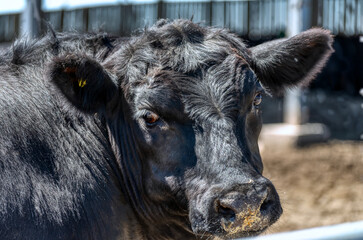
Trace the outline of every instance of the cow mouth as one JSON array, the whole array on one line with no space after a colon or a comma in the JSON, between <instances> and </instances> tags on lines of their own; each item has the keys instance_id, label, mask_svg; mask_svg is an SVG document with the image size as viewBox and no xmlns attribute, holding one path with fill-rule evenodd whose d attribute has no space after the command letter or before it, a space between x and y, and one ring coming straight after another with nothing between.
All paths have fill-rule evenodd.
<instances>
[{"instance_id":1,"label":"cow mouth","mask_svg":"<svg viewBox=\"0 0 363 240\"><path fill-rule=\"evenodd\" d=\"M198 240L199 239L208 239L221 240L234 239L247 237L251 237L259 235L265 231L268 227L265 227L261 229L256 231L248 231L233 233L229 233L224 231L215 233L207 232L195 234Z\"/></svg>"},{"instance_id":2,"label":"cow mouth","mask_svg":"<svg viewBox=\"0 0 363 240\"><path fill-rule=\"evenodd\" d=\"M204 228L205 230L199 229L199 231L195 232L196 236L201 239L216 239L214 240L223 239L232 239L239 238L256 236L260 234L266 230L269 226L273 224L275 221L268 223L265 221L261 222L256 219L259 217L251 215L249 218L239 219L232 223L225 219L224 218L214 221L215 225L210 224Z\"/></svg>"},{"instance_id":3,"label":"cow mouth","mask_svg":"<svg viewBox=\"0 0 363 240\"><path fill-rule=\"evenodd\" d=\"M222 239L233 239L238 238L251 237L256 236L260 234L265 231L268 227L266 227L260 230L256 231L241 232L232 234L227 233L224 237L220 238Z\"/></svg>"}]
</instances>

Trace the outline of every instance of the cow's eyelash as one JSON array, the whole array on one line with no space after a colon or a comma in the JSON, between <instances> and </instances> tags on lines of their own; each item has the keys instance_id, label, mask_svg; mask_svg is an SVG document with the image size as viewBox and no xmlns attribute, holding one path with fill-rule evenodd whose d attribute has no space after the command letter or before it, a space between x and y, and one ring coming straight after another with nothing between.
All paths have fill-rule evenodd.
<instances>
[{"instance_id":1,"label":"cow's eyelash","mask_svg":"<svg viewBox=\"0 0 363 240\"><path fill-rule=\"evenodd\" d=\"M159 116L161 115L156 111L149 109L140 109L134 114L134 118L137 119L141 118L151 112L152 113L154 113L158 115Z\"/></svg>"}]
</instances>

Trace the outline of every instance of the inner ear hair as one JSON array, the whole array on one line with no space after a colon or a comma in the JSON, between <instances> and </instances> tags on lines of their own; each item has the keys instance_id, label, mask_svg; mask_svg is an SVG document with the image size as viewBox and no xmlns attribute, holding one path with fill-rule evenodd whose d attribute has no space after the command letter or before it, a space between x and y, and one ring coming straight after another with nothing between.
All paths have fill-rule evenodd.
<instances>
[{"instance_id":1,"label":"inner ear hair","mask_svg":"<svg viewBox=\"0 0 363 240\"><path fill-rule=\"evenodd\" d=\"M257 46L250 49L253 62L252 66L259 79L266 88L275 95L281 95L286 88L302 85L307 85L321 70L326 63L328 59L333 52L332 44L333 42L333 38L330 31L322 29L316 28L301 33L288 39L271 41Z\"/></svg>"}]
</instances>

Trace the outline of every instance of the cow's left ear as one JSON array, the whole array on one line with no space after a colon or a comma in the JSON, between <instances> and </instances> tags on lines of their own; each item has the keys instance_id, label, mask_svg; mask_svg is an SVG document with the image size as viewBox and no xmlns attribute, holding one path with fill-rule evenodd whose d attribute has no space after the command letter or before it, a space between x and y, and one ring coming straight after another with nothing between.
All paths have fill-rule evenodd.
<instances>
[{"instance_id":1,"label":"cow's left ear","mask_svg":"<svg viewBox=\"0 0 363 240\"><path fill-rule=\"evenodd\" d=\"M66 55L62 57L58 57L54 59L50 66L50 74L51 80L68 100L77 108L85 112L93 113L106 108L108 104L116 95L118 91L117 84L113 82L110 76L106 71L101 64L87 56Z\"/></svg>"},{"instance_id":2,"label":"cow's left ear","mask_svg":"<svg viewBox=\"0 0 363 240\"><path fill-rule=\"evenodd\" d=\"M333 38L329 31L321 29L311 29L288 39L271 41L257 46L250 49L253 63L252 66L257 76L264 86L274 95L280 95L287 88L302 85L307 85L320 71L327 61L333 50L332 48Z\"/></svg>"}]
</instances>

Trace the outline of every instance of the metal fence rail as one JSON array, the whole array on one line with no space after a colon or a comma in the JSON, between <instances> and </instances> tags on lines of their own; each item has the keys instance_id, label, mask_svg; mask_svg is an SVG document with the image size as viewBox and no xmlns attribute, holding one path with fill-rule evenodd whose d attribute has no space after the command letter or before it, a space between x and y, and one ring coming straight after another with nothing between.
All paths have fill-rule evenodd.
<instances>
[{"instance_id":1,"label":"metal fence rail","mask_svg":"<svg viewBox=\"0 0 363 240\"><path fill-rule=\"evenodd\" d=\"M335 1L327 0L322 0L316 2L317 6L316 7L318 11L317 16L317 25L330 29L334 34L343 33L346 35L363 34L363 0L333 0Z\"/></svg>"},{"instance_id":2,"label":"metal fence rail","mask_svg":"<svg viewBox=\"0 0 363 240\"><path fill-rule=\"evenodd\" d=\"M296 231L268 235L252 238L245 238L242 240L363 240L363 221L359 221L357 222L345 223L343 224L314 228Z\"/></svg>"},{"instance_id":3,"label":"metal fence rail","mask_svg":"<svg viewBox=\"0 0 363 240\"><path fill-rule=\"evenodd\" d=\"M18 35L20 18L20 14L11 14L7 15L0 15L0 42L7 42L11 41Z\"/></svg>"},{"instance_id":4,"label":"metal fence rail","mask_svg":"<svg viewBox=\"0 0 363 240\"><path fill-rule=\"evenodd\" d=\"M288 6L288 0L241 0L219 1L188 1L157 1L153 3L141 4L125 4L121 3L118 5L44 12L43 17L52 24L57 31L65 31L69 30L88 31L102 30L119 35L129 35L135 30L153 24L158 18L189 18L194 17L194 21L209 25L227 27L238 34L253 39L263 38L267 36L274 37L284 35L286 30ZM311 10L311 26L321 26L332 30L334 34L356 35L363 34L363 0L303 0L303 8ZM0 15L0 42L10 41L19 35L19 26L20 14Z\"/></svg>"},{"instance_id":5,"label":"metal fence rail","mask_svg":"<svg viewBox=\"0 0 363 240\"><path fill-rule=\"evenodd\" d=\"M45 12L45 18L50 21L56 30L61 31L67 30L94 31L100 29L120 35L128 35L134 30L153 24L157 19L162 18L174 19L179 18L193 18L194 22L199 22L203 24L229 28L233 31L240 35L250 35L251 37L258 38L262 35L271 36L275 36L285 31L287 19L287 0L279 0L275 1L220 1L216 2L212 1L196 2L162 2L147 4L123 5L90 8L51 12Z\"/></svg>"}]
</instances>

